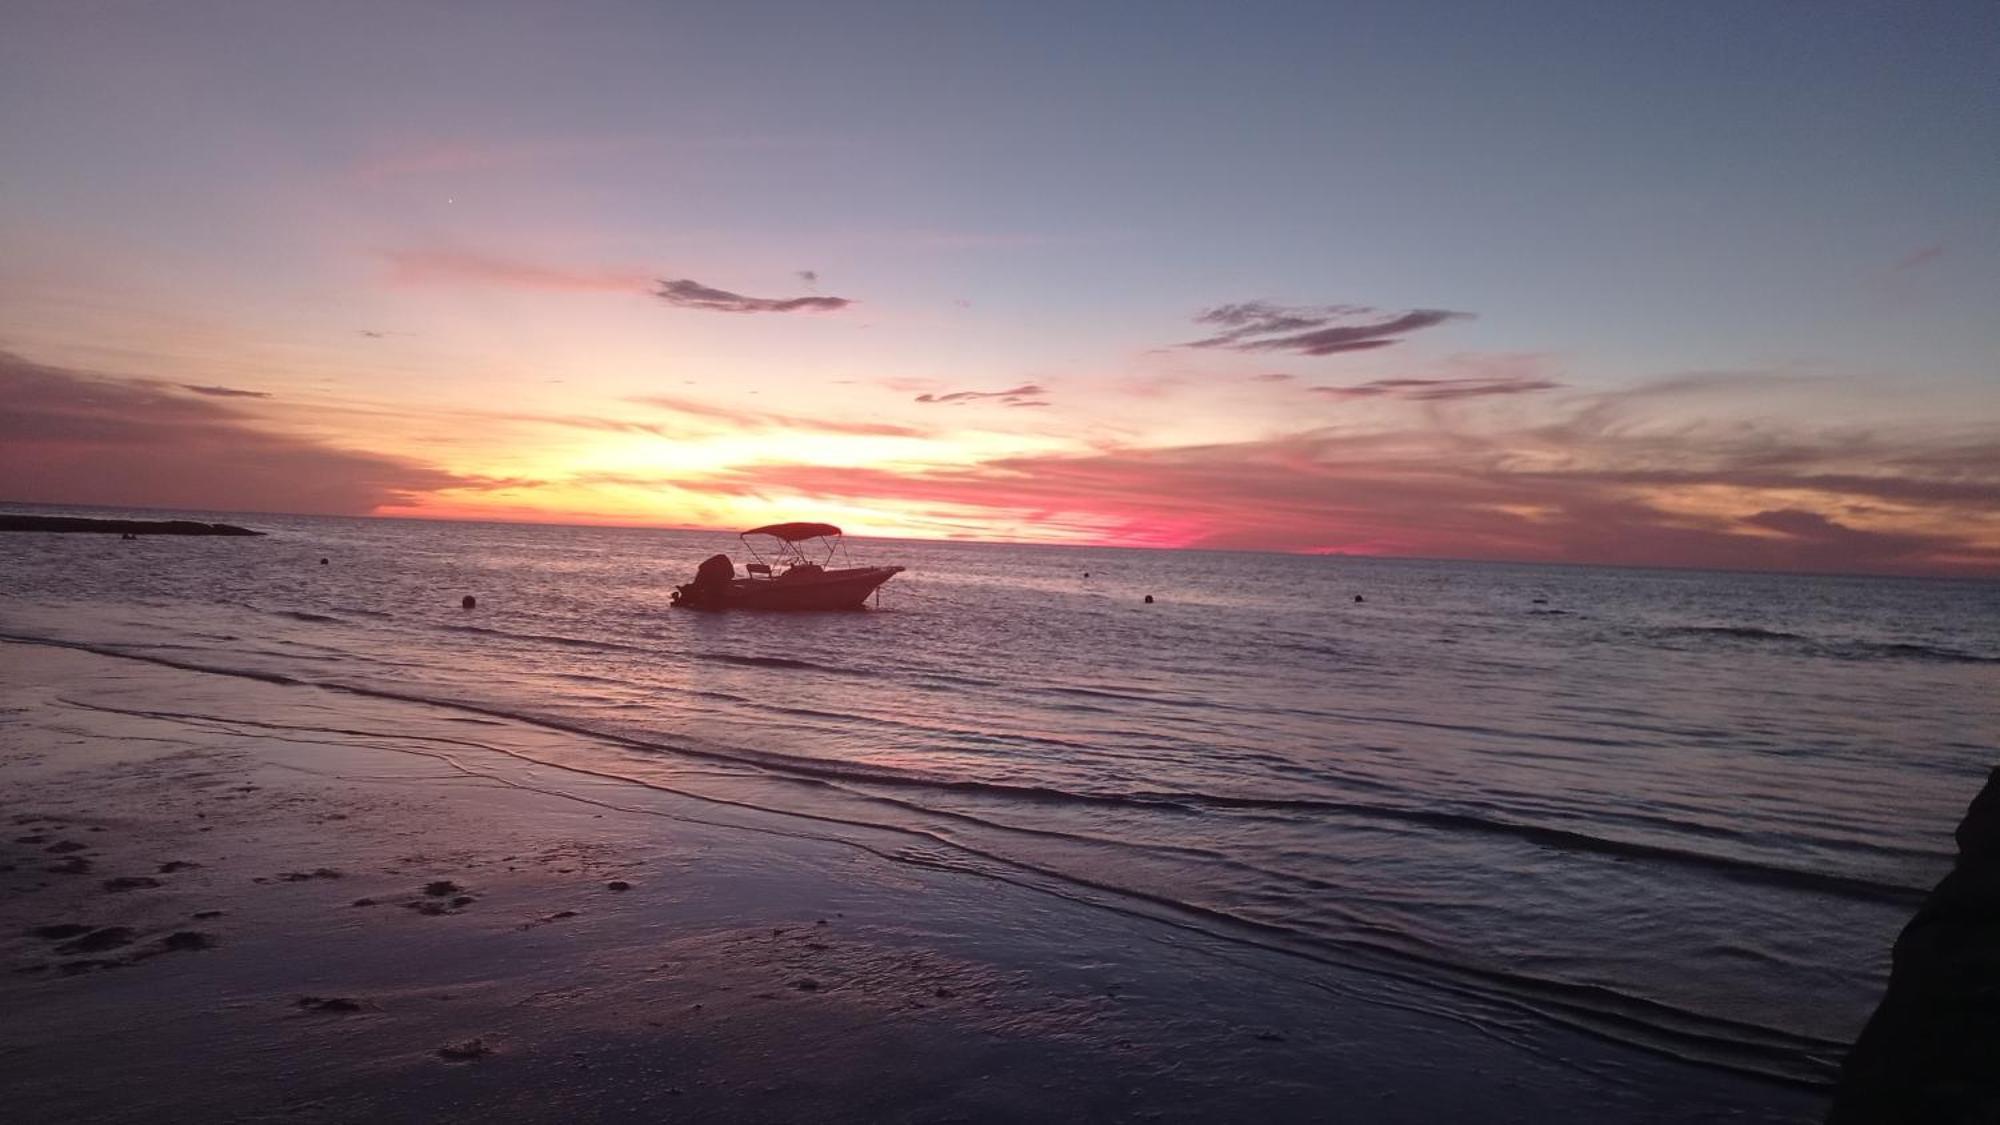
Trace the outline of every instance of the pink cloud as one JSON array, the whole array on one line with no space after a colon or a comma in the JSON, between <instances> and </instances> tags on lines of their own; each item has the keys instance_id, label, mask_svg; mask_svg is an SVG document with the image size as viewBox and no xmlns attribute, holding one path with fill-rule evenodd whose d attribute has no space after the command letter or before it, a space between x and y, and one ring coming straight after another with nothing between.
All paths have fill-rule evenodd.
<instances>
[{"instance_id":1,"label":"pink cloud","mask_svg":"<svg viewBox=\"0 0 2000 1125\"><path fill-rule=\"evenodd\" d=\"M1224 444L1014 458L912 471L765 463L720 473L702 487L743 495L785 490L828 502L895 504L933 517L988 521L998 527L1028 521L1051 534L1123 544L1787 570L2000 574L2000 541L1962 517L1989 511L2000 486L2000 468L1978 470L1980 450L1906 438L1899 450L1910 463L1931 457L1956 466L1956 473L1871 475L1828 471L1843 459L1853 435L1803 435L1789 444L1685 433L1657 442L1578 422L1569 429L1566 469L1529 469L1548 453L1543 429L1475 442L1431 431L1350 436L1324 430ZM1774 507L1741 516L1693 513L1681 499L1693 492L1814 494L1822 508ZM1855 520L1877 499L1926 516L1925 531L1874 529ZM1664 457L1683 462L1670 473L1633 467ZM1979 481L1954 478L1982 471Z\"/></svg>"},{"instance_id":2,"label":"pink cloud","mask_svg":"<svg viewBox=\"0 0 2000 1125\"><path fill-rule=\"evenodd\" d=\"M724 406L676 396L651 395L632 398L632 402L681 415L712 419L740 429L784 429L858 436L906 437L918 438L931 436L931 431L890 423L819 419L781 413Z\"/></svg>"},{"instance_id":3,"label":"pink cloud","mask_svg":"<svg viewBox=\"0 0 2000 1125\"><path fill-rule=\"evenodd\" d=\"M112 378L39 364L0 352L0 451L0 480L8 481L9 498L49 502L360 515L387 505L416 503L423 495L449 489L502 487L511 483L458 475L406 458L341 448L271 430L263 421L205 393L196 398L150 380Z\"/></svg>"}]
</instances>

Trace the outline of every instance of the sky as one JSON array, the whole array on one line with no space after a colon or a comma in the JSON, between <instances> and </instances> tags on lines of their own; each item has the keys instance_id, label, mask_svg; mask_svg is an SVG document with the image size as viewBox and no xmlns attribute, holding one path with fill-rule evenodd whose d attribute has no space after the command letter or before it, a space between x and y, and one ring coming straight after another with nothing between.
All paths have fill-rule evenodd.
<instances>
[{"instance_id":1,"label":"sky","mask_svg":"<svg viewBox=\"0 0 2000 1125\"><path fill-rule=\"evenodd\" d=\"M12 0L0 16L0 500L731 529L796 518L896 536L1619 564L2000 576L2000 8L1990 3L734 3L113 3Z\"/></svg>"}]
</instances>

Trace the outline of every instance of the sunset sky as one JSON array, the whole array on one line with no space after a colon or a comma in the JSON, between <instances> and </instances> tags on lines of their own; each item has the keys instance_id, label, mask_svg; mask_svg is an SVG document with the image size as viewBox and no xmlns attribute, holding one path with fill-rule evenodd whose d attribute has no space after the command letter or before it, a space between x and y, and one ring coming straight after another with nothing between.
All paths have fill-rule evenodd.
<instances>
[{"instance_id":1,"label":"sunset sky","mask_svg":"<svg viewBox=\"0 0 2000 1125\"><path fill-rule=\"evenodd\" d=\"M17 2L0 16L0 500L729 528L799 517L890 535L1512 559L2000 575L2000 6L1974 3L285 4Z\"/></svg>"}]
</instances>

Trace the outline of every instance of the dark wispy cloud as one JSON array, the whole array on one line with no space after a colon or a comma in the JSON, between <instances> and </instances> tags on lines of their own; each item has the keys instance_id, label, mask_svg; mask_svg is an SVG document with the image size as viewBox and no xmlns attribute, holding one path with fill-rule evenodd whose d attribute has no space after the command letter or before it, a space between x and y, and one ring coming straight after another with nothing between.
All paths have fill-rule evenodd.
<instances>
[{"instance_id":1,"label":"dark wispy cloud","mask_svg":"<svg viewBox=\"0 0 2000 1125\"><path fill-rule=\"evenodd\" d=\"M1515 377L1467 378L1389 378L1342 386L1315 386L1306 389L1311 393L1334 398L1364 398L1387 397L1419 401L1441 401L1494 396L1516 395L1560 388L1565 384L1548 379Z\"/></svg>"},{"instance_id":2,"label":"dark wispy cloud","mask_svg":"<svg viewBox=\"0 0 2000 1125\"><path fill-rule=\"evenodd\" d=\"M184 390L197 394L211 397L232 398L255 398L260 399L273 397L267 392L252 391L218 385L177 384Z\"/></svg>"},{"instance_id":3,"label":"dark wispy cloud","mask_svg":"<svg viewBox=\"0 0 2000 1125\"><path fill-rule=\"evenodd\" d=\"M963 404L975 401L991 399L1010 406L1033 405L1049 405L1041 398L1048 393L1046 387L1033 383L1026 383L1007 389L995 391L961 391L945 393L924 393L915 397L914 402L926 404Z\"/></svg>"},{"instance_id":4,"label":"dark wispy cloud","mask_svg":"<svg viewBox=\"0 0 2000 1125\"><path fill-rule=\"evenodd\" d=\"M688 417L704 418L725 423L740 429L784 429L858 436L899 437L921 438L931 436L930 431L891 423L851 421L813 418L727 406L676 396L652 395L634 397L627 401Z\"/></svg>"},{"instance_id":5,"label":"dark wispy cloud","mask_svg":"<svg viewBox=\"0 0 2000 1125\"><path fill-rule=\"evenodd\" d=\"M1896 263L1894 269L1898 271L1912 270L1926 265L1944 256L1948 249L1942 242L1919 248L1906 255Z\"/></svg>"},{"instance_id":6,"label":"dark wispy cloud","mask_svg":"<svg viewBox=\"0 0 2000 1125\"><path fill-rule=\"evenodd\" d=\"M677 307L731 313L781 313L801 311L832 311L844 308L853 303L850 299L830 296L812 296L789 298L767 298L751 297L704 285L690 279L665 280L660 279L654 291L654 295Z\"/></svg>"},{"instance_id":7,"label":"dark wispy cloud","mask_svg":"<svg viewBox=\"0 0 2000 1125\"><path fill-rule=\"evenodd\" d=\"M41 364L7 353L0 357L0 474L10 498L49 502L362 515L384 506L417 504L424 495L445 490L505 488L507 482L458 475L414 460L339 447L266 428L264 422L209 394L183 395L184 385L110 377Z\"/></svg>"},{"instance_id":8,"label":"dark wispy cloud","mask_svg":"<svg viewBox=\"0 0 2000 1125\"><path fill-rule=\"evenodd\" d=\"M1469 318L1471 314L1437 309L1420 309L1394 314L1363 306L1328 306L1288 307L1257 301L1219 305L1197 314L1195 321L1220 330L1213 335L1181 345L1190 348L1217 348L1248 352L1287 352L1308 356L1322 356L1381 348L1398 342L1407 334L1454 320Z\"/></svg>"}]
</instances>

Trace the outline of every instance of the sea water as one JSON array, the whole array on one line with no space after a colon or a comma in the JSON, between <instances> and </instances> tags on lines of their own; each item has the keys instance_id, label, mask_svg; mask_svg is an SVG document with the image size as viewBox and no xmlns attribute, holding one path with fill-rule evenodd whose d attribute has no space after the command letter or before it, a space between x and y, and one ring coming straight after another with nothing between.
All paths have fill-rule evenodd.
<instances>
[{"instance_id":1,"label":"sea water","mask_svg":"<svg viewBox=\"0 0 2000 1125\"><path fill-rule=\"evenodd\" d=\"M1013 881L1402 982L1430 1005L1503 1034L1521 1021L1550 1021L1685 1058L1805 1083L1825 1083L1881 991L1894 935L1952 857L1952 827L2000 754L2000 583L868 540L849 543L854 563L905 565L870 611L824 615L672 611L667 594L709 553L742 550L724 533L175 512L265 529L258 539L0 535L0 633L209 670L382 694L577 732L550 763L833 823L883 826L908 843L896 860Z\"/></svg>"}]
</instances>

